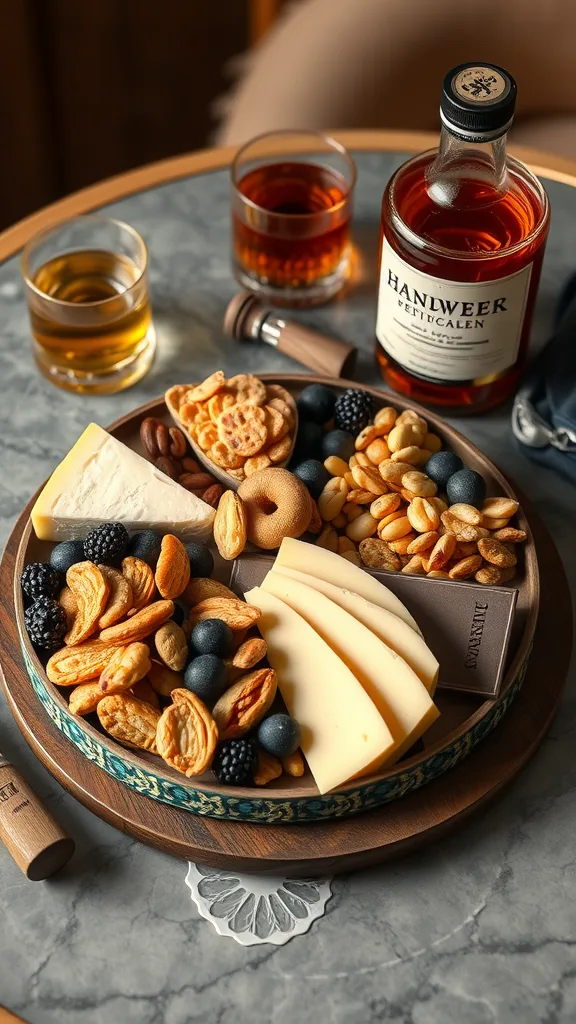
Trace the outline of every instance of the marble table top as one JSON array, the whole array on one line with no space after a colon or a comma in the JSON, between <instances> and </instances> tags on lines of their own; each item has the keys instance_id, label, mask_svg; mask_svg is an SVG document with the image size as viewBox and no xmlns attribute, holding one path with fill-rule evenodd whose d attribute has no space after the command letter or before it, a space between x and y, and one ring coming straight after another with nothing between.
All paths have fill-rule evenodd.
<instances>
[{"instance_id":1,"label":"marble table top","mask_svg":"<svg viewBox=\"0 0 576 1024\"><path fill-rule=\"evenodd\" d=\"M408 1024L567 1024L576 1020L576 760L576 706L573 674L559 714L541 750L496 805L452 836L402 861L335 880L326 916L287 946L242 947L218 934L196 913L185 886L186 864L132 840L104 823L67 795L37 762L22 739L3 700L0 704L0 745L76 839L77 855L59 875L44 883L28 883L5 851L0 847L0 1003L34 1024L299 1024L369 1024L386 1021ZM158 358L146 380L120 396L87 398L56 390L37 373L31 357L29 330L17 257L0 266L0 531L5 541L19 510L92 418L105 425L180 380L199 378L221 365L225 371L297 371L296 363L270 349L238 345L222 335L222 314L235 286L229 270L228 179L226 171L213 171L129 197L106 208L141 231L150 246L152 299L159 338ZM374 384L379 380L372 355L378 210L383 186L403 154L360 153L355 219L356 235L364 257L364 280L349 297L302 317L312 325L352 340L361 350L357 379ZM460 422L459 427L529 494L556 541L572 582L575 578L574 487L519 455L509 430L509 407ZM534 331L535 345L546 339L558 291L575 266L576 191L567 185L549 181L553 216Z\"/></svg>"}]
</instances>

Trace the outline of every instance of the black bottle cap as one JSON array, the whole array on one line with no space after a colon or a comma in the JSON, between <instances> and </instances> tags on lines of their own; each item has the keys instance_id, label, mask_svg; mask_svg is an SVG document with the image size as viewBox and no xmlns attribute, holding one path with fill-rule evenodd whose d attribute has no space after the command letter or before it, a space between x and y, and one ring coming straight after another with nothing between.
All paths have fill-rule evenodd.
<instances>
[{"instance_id":1,"label":"black bottle cap","mask_svg":"<svg viewBox=\"0 0 576 1024\"><path fill-rule=\"evenodd\" d=\"M478 63L465 63L451 70L444 79L440 109L442 123L452 134L470 141L488 141L499 137L509 129L513 119L517 89L515 81L508 72L494 64Z\"/></svg>"}]
</instances>

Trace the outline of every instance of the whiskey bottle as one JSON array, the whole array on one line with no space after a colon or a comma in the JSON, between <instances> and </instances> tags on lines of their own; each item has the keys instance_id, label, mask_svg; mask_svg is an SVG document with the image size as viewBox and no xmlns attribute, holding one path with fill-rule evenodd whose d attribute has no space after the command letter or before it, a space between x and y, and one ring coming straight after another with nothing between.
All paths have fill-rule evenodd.
<instances>
[{"instance_id":1,"label":"whiskey bottle","mask_svg":"<svg viewBox=\"0 0 576 1024\"><path fill-rule=\"evenodd\" d=\"M506 153L506 137L513 118L517 87L510 73L492 64L463 64L450 71L444 79L440 109L442 126L439 148L409 159L392 177L383 195L382 209L376 355L386 384L420 402L445 406L453 412L480 412L500 403L514 391L524 361L549 224L549 203L544 189L530 169Z\"/></svg>"}]
</instances>

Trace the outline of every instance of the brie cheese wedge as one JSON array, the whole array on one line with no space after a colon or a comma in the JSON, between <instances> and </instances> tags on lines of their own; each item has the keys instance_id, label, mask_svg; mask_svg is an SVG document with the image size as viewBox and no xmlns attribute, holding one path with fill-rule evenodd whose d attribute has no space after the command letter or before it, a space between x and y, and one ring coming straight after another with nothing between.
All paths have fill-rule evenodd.
<instances>
[{"instance_id":1,"label":"brie cheese wedge","mask_svg":"<svg viewBox=\"0 0 576 1024\"><path fill-rule=\"evenodd\" d=\"M90 424L54 472L35 503L31 516L36 535L40 540L60 541L84 538L95 526L110 522L122 522L128 531L155 529L162 533L172 533L184 541L193 540L204 541L209 537L215 514L214 509L157 469L153 465L95 424Z\"/></svg>"}]
</instances>

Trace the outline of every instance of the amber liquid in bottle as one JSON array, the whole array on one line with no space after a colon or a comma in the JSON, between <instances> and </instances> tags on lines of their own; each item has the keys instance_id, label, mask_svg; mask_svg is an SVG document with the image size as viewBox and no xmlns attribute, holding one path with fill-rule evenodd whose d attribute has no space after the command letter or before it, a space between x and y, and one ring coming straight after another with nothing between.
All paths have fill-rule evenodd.
<instances>
[{"instance_id":1,"label":"amber liquid in bottle","mask_svg":"<svg viewBox=\"0 0 576 1024\"><path fill-rule=\"evenodd\" d=\"M439 151L424 153L408 161L391 179L383 196L380 253L387 255L382 266L379 305L388 303L388 326L377 334L376 354L383 378L389 386L421 403L444 406L454 412L482 412L505 400L514 390L524 363L549 223L548 199L539 182L523 164L505 155L505 136L484 145L462 141L443 129ZM500 312L513 305L515 320L499 319L502 347L507 354L490 358L491 334ZM404 342L387 344L400 331L414 353L417 347L423 358L395 358L408 351ZM459 377L458 367L471 367L475 372ZM390 262L392 291L384 274ZM473 352L470 358L453 359L456 344L459 358ZM469 282L469 291L451 283ZM493 281L493 286L483 290L478 285ZM518 275L511 285L510 275Z\"/></svg>"}]
</instances>

